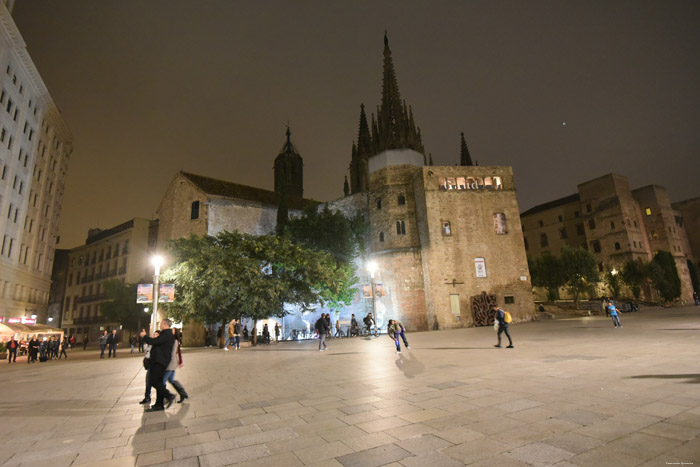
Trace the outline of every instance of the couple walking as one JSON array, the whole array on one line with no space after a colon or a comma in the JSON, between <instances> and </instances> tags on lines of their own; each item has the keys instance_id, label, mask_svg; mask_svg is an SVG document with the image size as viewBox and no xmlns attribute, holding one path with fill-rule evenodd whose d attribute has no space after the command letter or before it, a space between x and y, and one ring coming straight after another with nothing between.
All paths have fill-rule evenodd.
<instances>
[{"instance_id":1,"label":"couple walking","mask_svg":"<svg viewBox=\"0 0 700 467\"><path fill-rule=\"evenodd\" d=\"M145 411L150 412L161 411L170 406L176 397L165 388L168 380L176 389L180 396L179 404L188 398L188 395L180 383L174 379L175 370L182 365L182 360L179 342L171 328L172 322L168 319L163 319L161 323L160 333L156 332L156 337L147 337L145 331L141 331L140 336L150 347L147 351L148 355L144 361L144 366L147 366L146 385L146 394L142 404L150 404L150 389L151 385L156 388L157 396L155 404Z\"/></svg>"}]
</instances>

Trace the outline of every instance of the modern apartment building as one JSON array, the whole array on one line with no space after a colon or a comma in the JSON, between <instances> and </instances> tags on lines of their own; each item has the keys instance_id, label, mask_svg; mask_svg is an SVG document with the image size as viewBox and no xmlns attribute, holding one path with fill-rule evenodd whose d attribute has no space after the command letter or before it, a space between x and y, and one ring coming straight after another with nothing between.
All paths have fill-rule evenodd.
<instances>
[{"instance_id":1,"label":"modern apartment building","mask_svg":"<svg viewBox=\"0 0 700 467\"><path fill-rule=\"evenodd\" d=\"M72 148L73 137L32 60L10 13L13 1L0 2L0 321L47 322L47 311L53 261L64 191L64 183Z\"/></svg>"},{"instance_id":2,"label":"modern apartment building","mask_svg":"<svg viewBox=\"0 0 700 467\"><path fill-rule=\"evenodd\" d=\"M80 337L87 334L90 341L94 342L101 331L119 327L120 323L112 323L105 320L100 313L100 305L107 300L103 282L112 279L117 279L124 283L138 283L143 280L150 282L154 273L149 261L151 249L149 245L149 234L153 235L152 225L157 222L139 218L135 218L124 223L106 230L90 229L85 244L70 250L65 273L66 280L62 316L62 327L67 335L73 334ZM151 240L154 247L155 241Z\"/></svg>"}]
</instances>

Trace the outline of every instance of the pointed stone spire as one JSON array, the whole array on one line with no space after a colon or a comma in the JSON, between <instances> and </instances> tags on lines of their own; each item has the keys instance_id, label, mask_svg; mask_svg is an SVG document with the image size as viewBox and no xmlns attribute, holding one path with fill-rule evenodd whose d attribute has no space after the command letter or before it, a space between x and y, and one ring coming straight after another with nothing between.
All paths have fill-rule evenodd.
<instances>
[{"instance_id":1,"label":"pointed stone spire","mask_svg":"<svg viewBox=\"0 0 700 467\"><path fill-rule=\"evenodd\" d=\"M401 98L397 79L387 35L385 32L384 41L384 57L382 91L382 102L377 114L377 132L375 144L377 153L390 149L411 149L424 153L423 147L413 121L412 113Z\"/></svg>"},{"instance_id":2,"label":"pointed stone spire","mask_svg":"<svg viewBox=\"0 0 700 467\"><path fill-rule=\"evenodd\" d=\"M429 166L433 166L434 165L433 161L432 154L431 152L429 155Z\"/></svg>"},{"instance_id":3,"label":"pointed stone spire","mask_svg":"<svg viewBox=\"0 0 700 467\"><path fill-rule=\"evenodd\" d=\"M353 141L352 157L350 167L350 192L354 194L361 191L366 191L369 186L368 158L374 154L373 141L367 120L364 106L362 103L359 124L357 146Z\"/></svg>"},{"instance_id":4,"label":"pointed stone spire","mask_svg":"<svg viewBox=\"0 0 700 467\"><path fill-rule=\"evenodd\" d=\"M291 142L291 131L288 123L286 129L286 141L275 160L274 165L274 186L276 192L281 193L284 191L286 196L303 197L303 160L297 150Z\"/></svg>"},{"instance_id":5,"label":"pointed stone spire","mask_svg":"<svg viewBox=\"0 0 700 467\"><path fill-rule=\"evenodd\" d=\"M461 134L461 153L460 166L473 166L472 160L469 151L463 132Z\"/></svg>"},{"instance_id":6,"label":"pointed stone spire","mask_svg":"<svg viewBox=\"0 0 700 467\"><path fill-rule=\"evenodd\" d=\"M347 175L345 175L344 185L343 189L344 193L344 196L349 196L350 192L350 189L348 181Z\"/></svg>"}]
</instances>

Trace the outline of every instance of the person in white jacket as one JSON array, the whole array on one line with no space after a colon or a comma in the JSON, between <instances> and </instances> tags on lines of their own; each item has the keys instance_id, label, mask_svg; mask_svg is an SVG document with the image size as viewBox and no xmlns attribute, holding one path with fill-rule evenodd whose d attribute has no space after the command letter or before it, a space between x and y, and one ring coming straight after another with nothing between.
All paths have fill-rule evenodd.
<instances>
[{"instance_id":1,"label":"person in white jacket","mask_svg":"<svg viewBox=\"0 0 700 467\"><path fill-rule=\"evenodd\" d=\"M189 397L183 386L175 379L175 372L178 367L182 367L183 364L180 346L180 333L178 329L174 327L174 340L171 359L169 364L165 371L164 384L170 382L180 396L178 403L181 403L189 398Z\"/></svg>"}]
</instances>

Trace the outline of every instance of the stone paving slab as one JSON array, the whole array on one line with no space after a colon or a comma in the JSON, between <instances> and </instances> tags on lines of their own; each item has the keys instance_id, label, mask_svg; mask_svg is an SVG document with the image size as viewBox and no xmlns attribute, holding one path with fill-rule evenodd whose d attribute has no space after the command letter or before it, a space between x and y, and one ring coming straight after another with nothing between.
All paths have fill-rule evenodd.
<instances>
[{"instance_id":1,"label":"stone paving slab","mask_svg":"<svg viewBox=\"0 0 700 467\"><path fill-rule=\"evenodd\" d=\"M185 366L176 373L192 398L161 413L147 414L137 402L143 397L144 375L139 354L122 353L118 359L97 360L95 351L72 350L68 361L0 365L0 466L165 466L178 467L225 466L459 466L654 466L680 462L700 464L700 339L700 307L648 309L624 317L626 327L614 330L607 319L596 317L514 324L511 329L516 349L493 349L495 336L490 327L410 334L412 349L396 356L388 338L330 339L328 352L317 352L316 342L288 342L227 353L216 349L185 349ZM687 329L683 339L664 329Z\"/></svg>"}]
</instances>

